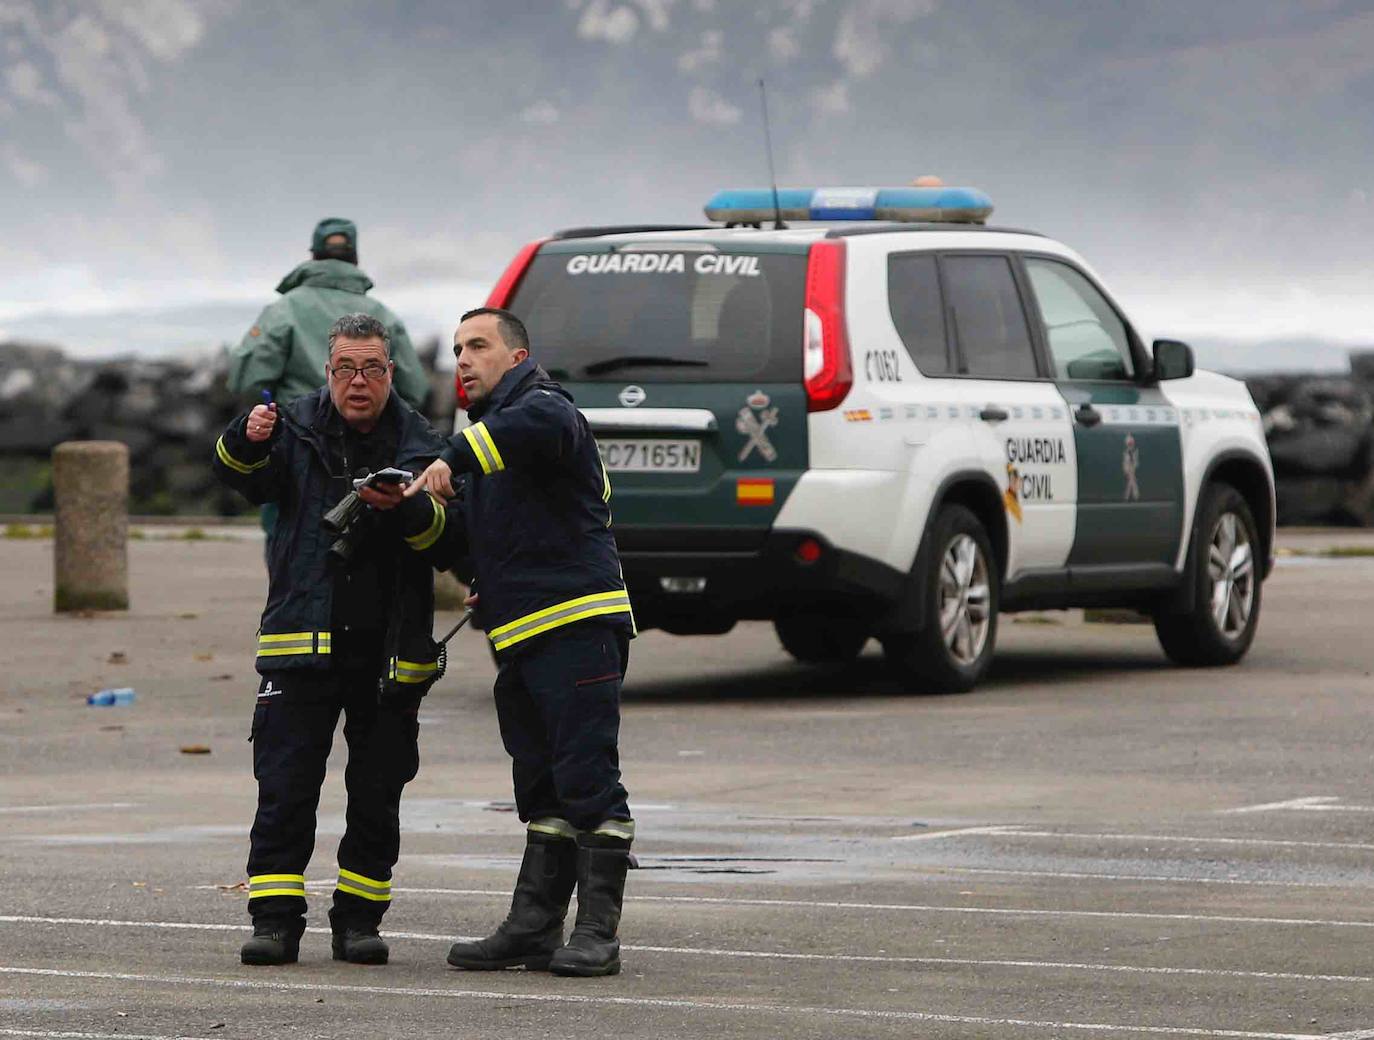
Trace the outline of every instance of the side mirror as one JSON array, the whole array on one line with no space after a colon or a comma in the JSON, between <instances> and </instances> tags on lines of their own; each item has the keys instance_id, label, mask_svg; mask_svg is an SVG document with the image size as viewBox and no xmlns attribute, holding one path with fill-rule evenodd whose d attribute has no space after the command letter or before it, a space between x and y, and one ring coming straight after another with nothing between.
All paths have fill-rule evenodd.
<instances>
[{"instance_id":1,"label":"side mirror","mask_svg":"<svg viewBox=\"0 0 1374 1040\"><path fill-rule=\"evenodd\" d=\"M1185 343L1173 340L1156 340L1153 344L1154 366L1153 376L1158 381L1186 378L1192 376L1195 370L1195 361L1192 349Z\"/></svg>"}]
</instances>

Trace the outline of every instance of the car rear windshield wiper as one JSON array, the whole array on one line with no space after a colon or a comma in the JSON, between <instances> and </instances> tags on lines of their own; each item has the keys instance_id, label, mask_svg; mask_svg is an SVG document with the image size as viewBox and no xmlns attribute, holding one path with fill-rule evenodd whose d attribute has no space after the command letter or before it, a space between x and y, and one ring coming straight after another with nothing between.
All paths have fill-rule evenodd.
<instances>
[{"instance_id":1,"label":"car rear windshield wiper","mask_svg":"<svg viewBox=\"0 0 1374 1040\"><path fill-rule=\"evenodd\" d=\"M584 375L593 376L631 367L709 367L706 361L663 356L641 355L633 355L607 359L587 365L583 370Z\"/></svg>"}]
</instances>

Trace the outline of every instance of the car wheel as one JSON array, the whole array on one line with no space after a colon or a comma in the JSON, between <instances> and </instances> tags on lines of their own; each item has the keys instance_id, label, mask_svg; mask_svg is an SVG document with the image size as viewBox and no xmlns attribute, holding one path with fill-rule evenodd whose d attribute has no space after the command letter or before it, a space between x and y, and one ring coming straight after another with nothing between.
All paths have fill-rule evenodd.
<instances>
[{"instance_id":1,"label":"car wheel","mask_svg":"<svg viewBox=\"0 0 1374 1040\"><path fill-rule=\"evenodd\" d=\"M893 635L883 640L884 655L899 677L919 692L962 692L972 689L986 673L994 653L998 618L999 576L990 540L982 523L967 507L951 504L941 509L930 534L931 565L926 569L924 595L927 622L924 628L913 635Z\"/></svg>"},{"instance_id":2,"label":"car wheel","mask_svg":"<svg viewBox=\"0 0 1374 1040\"><path fill-rule=\"evenodd\" d=\"M804 663L848 663L857 658L868 641L869 632L861 622L851 619L808 614L786 616L775 619L774 626L783 648L795 659Z\"/></svg>"},{"instance_id":3,"label":"car wheel","mask_svg":"<svg viewBox=\"0 0 1374 1040\"><path fill-rule=\"evenodd\" d=\"M1161 645L1170 659L1182 665L1210 667L1234 664L1244 656L1253 641L1260 612L1262 586L1257 558L1261 545L1252 512L1241 494L1228 484L1209 484L1199 505L1199 520L1188 556L1185 579L1194 583L1193 609L1186 612L1158 611L1154 625Z\"/></svg>"}]
</instances>

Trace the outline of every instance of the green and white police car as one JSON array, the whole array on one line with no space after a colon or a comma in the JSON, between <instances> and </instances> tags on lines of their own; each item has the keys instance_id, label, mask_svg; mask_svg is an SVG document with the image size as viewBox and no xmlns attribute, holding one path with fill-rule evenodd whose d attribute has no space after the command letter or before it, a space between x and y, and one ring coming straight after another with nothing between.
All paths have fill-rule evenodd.
<instances>
[{"instance_id":1,"label":"green and white police car","mask_svg":"<svg viewBox=\"0 0 1374 1040\"><path fill-rule=\"evenodd\" d=\"M849 660L873 637L913 691L972 688L990 665L1002 612L1075 607L1129 607L1150 612L1165 652L1179 664L1222 665L1240 660L1253 640L1274 545L1274 479L1257 409L1243 383L1196 369L1187 345L1159 339L1149 349L1086 263L1069 248L1037 233L986 226L991 203L973 188L917 187L723 191L705 209L714 225L581 228L528 244L511 263L488 299L519 314L529 327L536 358L573 393L598 438L613 484L614 526L639 624L681 634L724 633L742 619L770 620L788 652L802 661Z\"/></svg>"}]
</instances>

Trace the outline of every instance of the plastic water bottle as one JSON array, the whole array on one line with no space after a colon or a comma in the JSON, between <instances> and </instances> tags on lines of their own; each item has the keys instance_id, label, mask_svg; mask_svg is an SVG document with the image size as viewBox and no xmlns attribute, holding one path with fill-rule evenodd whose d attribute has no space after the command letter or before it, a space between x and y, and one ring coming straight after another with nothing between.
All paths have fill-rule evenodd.
<instances>
[{"instance_id":1,"label":"plastic water bottle","mask_svg":"<svg viewBox=\"0 0 1374 1040\"><path fill-rule=\"evenodd\" d=\"M125 687L104 689L87 697L86 703L91 706L106 706L127 705L135 702L136 694L134 689Z\"/></svg>"}]
</instances>

